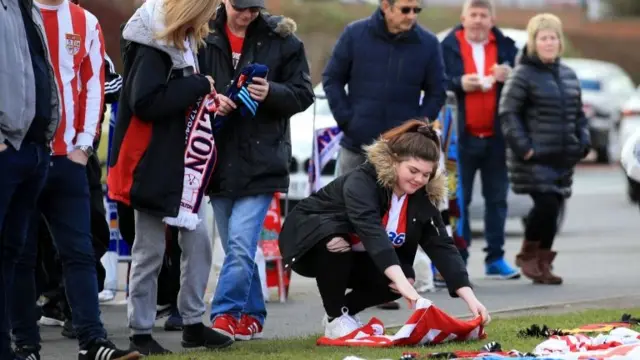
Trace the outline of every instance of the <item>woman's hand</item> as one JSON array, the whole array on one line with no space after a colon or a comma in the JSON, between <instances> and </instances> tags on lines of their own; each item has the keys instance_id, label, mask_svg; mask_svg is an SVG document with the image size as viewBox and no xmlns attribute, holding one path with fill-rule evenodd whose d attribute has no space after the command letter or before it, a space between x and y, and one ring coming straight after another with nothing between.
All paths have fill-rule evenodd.
<instances>
[{"instance_id":1,"label":"woman's hand","mask_svg":"<svg viewBox=\"0 0 640 360\"><path fill-rule=\"evenodd\" d=\"M211 76L207 75L206 78L209 82L210 86L210 93L214 93L215 91L215 82L213 78Z\"/></svg>"},{"instance_id":2,"label":"woman's hand","mask_svg":"<svg viewBox=\"0 0 640 360\"><path fill-rule=\"evenodd\" d=\"M524 160L528 160L532 158L534 154L534 151L535 150L531 149L525 154L524 159Z\"/></svg>"},{"instance_id":3,"label":"woman's hand","mask_svg":"<svg viewBox=\"0 0 640 360\"><path fill-rule=\"evenodd\" d=\"M232 100L225 96L221 94L217 94L219 95L216 95L216 99L218 102L218 109L217 114L224 116L228 115L230 112L237 108L237 106Z\"/></svg>"},{"instance_id":4,"label":"woman's hand","mask_svg":"<svg viewBox=\"0 0 640 360\"><path fill-rule=\"evenodd\" d=\"M462 287L456 291L457 295L465 301L471 313L476 317L481 316L483 325L488 324L491 320L490 316L486 308L476 297L473 291L470 287Z\"/></svg>"},{"instance_id":5,"label":"woman's hand","mask_svg":"<svg viewBox=\"0 0 640 360\"><path fill-rule=\"evenodd\" d=\"M415 302L421 297L415 289L412 284L407 278L404 273L402 269L399 265L392 265L387 268L384 272L387 277L391 280L390 288L403 296L407 301L410 307L411 308L415 307Z\"/></svg>"}]
</instances>

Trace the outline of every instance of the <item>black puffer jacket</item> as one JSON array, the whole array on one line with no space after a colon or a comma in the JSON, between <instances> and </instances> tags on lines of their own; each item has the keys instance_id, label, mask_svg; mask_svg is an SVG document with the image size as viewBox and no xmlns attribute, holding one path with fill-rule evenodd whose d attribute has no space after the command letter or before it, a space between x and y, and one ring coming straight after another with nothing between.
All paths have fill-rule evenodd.
<instances>
[{"instance_id":1,"label":"black puffer jacket","mask_svg":"<svg viewBox=\"0 0 640 360\"><path fill-rule=\"evenodd\" d=\"M388 210L395 180L395 162L387 144L378 140L366 150L367 162L351 172L336 179L316 193L301 201L286 217L279 239L279 245L285 264L303 276L315 277L314 260L304 255L319 242L331 236L347 234L358 234L366 251L381 272L391 265L412 266L419 246L423 248L445 279L451 296L456 297L456 290L470 285L466 268L460 255L446 229L437 206L446 196L447 191L446 178L443 173L437 173L424 188L407 198L406 229L404 240L395 246L391 243L389 235L382 224L382 218Z\"/></svg>"},{"instance_id":2,"label":"black puffer jacket","mask_svg":"<svg viewBox=\"0 0 640 360\"><path fill-rule=\"evenodd\" d=\"M217 92L224 94L236 75L249 63L267 64L269 71L267 79L270 85L269 93L258 109L255 118L243 118L236 112L232 114L216 137L218 162L209 186L208 194L232 197L238 197L278 192L287 192L289 185L289 166L291 159L291 147L289 117L305 110L313 103L314 98L309 69L303 44L294 34L296 26L292 19L264 14L256 18L247 30L241 57L235 71L232 65L231 48L225 32L226 14L223 5L210 25L213 31L206 39L207 47L198 53L201 73L213 76Z\"/></svg>"},{"instance_id":3,"label":"black puffer jacket","mask_svg":"<svg viewBox=\"0 0 640 360\"><path fill-rule=\"evenodd\" d=\"M514 193L554 192L566 197L570 197L574 167L588 152L590 141L587 120L583 112L582 107L580 83L574 71L559 61L546 65L537 57L524 55L506 82L503 90L499 108L499 114L504 135L508 145L507 155L510 180ZM524 156L530 149L535 152L531 159L524 161Z\"/></svg>"}]
</instances>

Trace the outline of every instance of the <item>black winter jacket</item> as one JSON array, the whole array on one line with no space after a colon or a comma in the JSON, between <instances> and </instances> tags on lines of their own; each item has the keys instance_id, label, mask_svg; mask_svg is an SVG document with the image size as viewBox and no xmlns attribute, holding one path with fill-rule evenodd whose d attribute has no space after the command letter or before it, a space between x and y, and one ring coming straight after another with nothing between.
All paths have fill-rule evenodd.
<instances>
[{"instance_id":1,"label":"black winter jacket","mask_svg":"<svg viewBox=\"0 0 640 360\"><path fill-rule=\"evenodd\" d=\"M575 72L558 60L551 64L545 64L537 57L523 55L519 64L507 80L500 101L499 114L508 147L507 155L510 180L514 193L551 192L570 197L574 167L588 152L590 139L587 120L582 110L581 91L580 84ZM524 160L525 154L531 149L535 152L531 159Z\"/></svg>"},{"instance_id":2,"label":"black winter jacket","mask_svg":"<svg viewBox=\"0 0 640 360\"><path fill-rule=\"evenodd\" d=\"M401 246L394 249L382 224L382 218L389 208L395 174L392 157L387 145L379 141L367 149L367 162L351 172L336 179L316 193L301 201L286 217L279 239L279 245L285 264L303 276L313 276L308 268L315 260L303 256L319 242L336 235L357 234L361 240L365 249L381 272L393 265L403 265L411 267L414 261L418 245L422 247L446 280L451 296L457 296L455 291L461 287L470 286L466 269L462 259L452 240L448 235L436 204L443 200L447 192L446 178L441 172L429 182L426 188L408 197L407 219L405 243Z\"/></svg>"},{"instance_id":3,"label":"black winter jacket","mask_svg":"<svg viewBox=\"0 0 640 360\"><path fill-rule=\"evenodd\" d=\"M135 209L158 217L177 216L182 196L184 172L184 159L186 123L185 118L187 109L196 104L197 100L210 92L210 84L204 75L192 73L196 70L185 62L182 50L157 43L153 34L149 33L150 20L140 16L145 11L140 8L128 23L123 33L124 41L124 86L121 93L109 163L108 184L110 198L128 205Z\"/></svg>"},{"instance_id":4,"label":"black winter jacket","mask_svg":"<svg viewBox=\"0 0 640 360\"><path fill-rule=\"evenodd\" d=\"M215 138L218 152L217 164L208 191L210 195L237 197L288 191L289 183L289 166L291 159L291 147L289 117L306 109L313 103L314 98L309 69L303 44L293 33L296 26L292 19L260 14L247 30L241 57L236 69L232 65L231 48L225 32L226 15L224 7L220 7L210 26L213 30L206 40L207 46L198 55L202 73L213 76L217 92L224 94L236 75L249 63L260 63L268 66L269 93L264 102L260 104L255 118L242 118L238 111L230 117Z\"/></svg>"}]
</instances>

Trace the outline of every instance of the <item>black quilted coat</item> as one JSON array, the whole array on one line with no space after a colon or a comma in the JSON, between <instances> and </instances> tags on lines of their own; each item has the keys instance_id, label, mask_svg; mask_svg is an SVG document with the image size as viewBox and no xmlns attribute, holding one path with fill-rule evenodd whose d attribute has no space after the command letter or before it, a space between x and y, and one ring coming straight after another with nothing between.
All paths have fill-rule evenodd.
<instances>
[{"instance_id":1,"label":"black quilted coat","mask_svg":"<svg viewBox=\"0 0 640 360\"><path fill-rule=\"evenodd\" d=\"M510 182L515 193L526 194L537 192L553 192L568 198L571 194L574 167L588 152L590 141L587 120L582 109L580 84L574 71L559 61L547 65L537 57L524 55L506 82L503 90L499 108L499 114L503 132L508 146L507 155ZM525 155L531 148L535 153L529 160L524 160Z\"/></svg>"}]
</instances>

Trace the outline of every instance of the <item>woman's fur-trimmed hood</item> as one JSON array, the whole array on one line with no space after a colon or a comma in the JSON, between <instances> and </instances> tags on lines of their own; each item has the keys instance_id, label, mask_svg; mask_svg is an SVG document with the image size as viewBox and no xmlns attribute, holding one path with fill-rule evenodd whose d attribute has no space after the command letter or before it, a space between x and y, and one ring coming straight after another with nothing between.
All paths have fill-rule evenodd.
<instances>
[{"instance_id":1,"label":"woman's fur-trimmed hood","mask_svg":"<svg viewBox=\"0 0 640 360\"><path fill-rule=\"evenodd\" d=\"M377 140L371 145L365 147L367 161L373 165L377 174L379 184L387 188L393 188L396 178L393 156L386 142L382 140ZM443 169L438 166L437 172L429 181L425 187L429 200L436 206L446 199L448 194L448 190L446 176Z\"/></svg>"}]
</instances>

